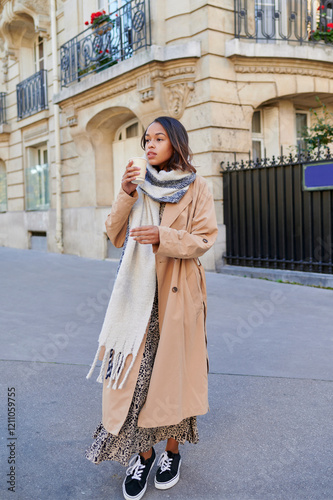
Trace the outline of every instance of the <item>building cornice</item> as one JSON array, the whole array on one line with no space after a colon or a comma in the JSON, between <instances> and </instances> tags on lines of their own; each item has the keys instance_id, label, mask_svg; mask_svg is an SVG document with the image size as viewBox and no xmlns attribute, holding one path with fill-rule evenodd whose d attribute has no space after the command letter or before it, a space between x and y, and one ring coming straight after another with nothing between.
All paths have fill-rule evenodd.
<instances>
[{"instance_id":1,"label":"building cornice","mask_svg":"<svg viewBox=\"0 0 333 500\"><path fill-rule=\"evenodd\" d=\"M249 73L256 74L260 73L273 74L303 75L308 76L333 79L333 53L332 48L324 44L296 46L292 46L284 42L279 42L268 44L257 43L247 40L234 39L226 42L226 56L234 63L234 69L236 73Z\"/></svg>"},{"instance_id":2,"label":"building cornice","mask_svg":"<svg viewBox=\"0 0 333 500\"><path fill-rule=\"evenodd\" d=\"M333 79L333 65L330 63L324 63L316 61L307 60L300 60L276 59L269 58L253 59L241 56L233 56L232 60L234 64L235 73L249 73L256 74L260 73L273 74L277 74L300 75L324 78Z\"/></svg>"},{"instance_id":3,"label":"building cornice","mask_svg":"<svg viewBox=\"0 0 333 500\"><path fill-rule=\"evenodd\" d=\"M199 42L190 42L185 44L162 47L158 46L153 46L114 66L87 77L82 81L62 90L59 94L53 96L53 102L63 107L70 101L75 102L78 107L87 102L87 95L90 102L102 99L131 90L136 87L143 96L141 100L147 100L154 96L151 92L153 83L158 80L169 81L173 79L193 80L194 76L196 63L201 54Z\"/></svg>"},{"instance_id":4,"label":"building cornice","mask_svg":"<svg viewBox=\"0 0 333 500\"><path fill-rule=\"evenodd\" d=\"M225 42L225 56L229 59L234 60L240 57L245 58L249 60L254 59L259 61L268 60L270 65L276 64L272 61L291 60L294 65L295 60L301 61L305 64L308 62L333 64L333 54L332 47L324 43L296 45L292 45L285 41L271 41L271 43L260 43L253 40L242 39L234 38Z\"/></svg>"},{"instance_id":5,"label":"building cornice","mask_svg":"<svg viewBox=\"0 0 333 500\"><path fill-rule=\"evenodd\" d=\"M196 65L200 52L200 45L192 42L179 50L179 46L173 46L171 50L156 50L156 48L145 55L145 64L142 64L142 56L137 62L135 58L143 55L134 56L130 62L130 66L126 64L129 60L121 62L117 65L89 77L84 81L63 90L53 97L53 102L59 105L66 113L68 125L72 127L77 125L77 114L80 110L115 96L130 92L137 91L138 99L143 103L153 100L156 96L156 87L159 86L159 92L163 93L170 115L176 118L180 118L188 101L190 92L194 89L194 85L196 70Z\"/></svg>"}]
</instances>

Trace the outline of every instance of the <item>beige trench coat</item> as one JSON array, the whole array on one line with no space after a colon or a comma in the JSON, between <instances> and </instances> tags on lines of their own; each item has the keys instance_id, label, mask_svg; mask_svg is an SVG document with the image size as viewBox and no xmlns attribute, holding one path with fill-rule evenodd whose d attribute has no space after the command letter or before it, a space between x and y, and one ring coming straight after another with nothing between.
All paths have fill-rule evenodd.
<instances>
[{"instance_id":1,"label":"beige trench coat","mask_svg":"<svg viewBox=\"0 0 333 500\"><path fill-rule=\"evenodd\" d=\"M160 243L151 249L155 254L158 289L158 299L160 338L146 401L139 415L138 427L155 427L173 425L188 417L204 414L208 411L208 361L206 331L206 287L204 271L198 259L203 254L212 246L217 236L217 226L213 198L204 179L198 176L178 204L166 204L159 229ZM133 367L123 388L115 390L107 387L107 380L103 386L103 424L108 432L117 436L128 413L135 387L146 339L145 335ZM111 241L117 248L124 244L129 213L138 196L135 190L133 197L121 190L106 221L106 230ZM131 354L123 371L124 374L130 362Z\"/></svg>"}]
</instances>

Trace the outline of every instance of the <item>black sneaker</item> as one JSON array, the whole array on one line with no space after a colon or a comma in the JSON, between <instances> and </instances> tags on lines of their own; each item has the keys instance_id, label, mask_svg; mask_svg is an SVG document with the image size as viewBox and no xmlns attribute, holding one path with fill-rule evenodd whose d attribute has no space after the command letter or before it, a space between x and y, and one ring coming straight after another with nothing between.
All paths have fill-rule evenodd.
<instances>
[{"instance_id":1,"label":"black sneaker","mask_svg":"<svg viewBox=\"0 0 333 500\"><path fill-rule=\"evenodd\" d=\"M138 454L133 457L132 458L129 463L129 466L126 472L126 477L123 483L123 495L126 500L140 500L143 496L146 490L147 486L147 482L149 475L151 469L155 462L156 456L154 448L152 448L152 454L149 459L145 460Z\"/></svg>"},{"instance_id":2,"label":"black sneaker","mask_svg":"<svg viewBox=\"0 0 333 500\"><path fill-rule=\"evenodd\" d=\"M170 451L165 451L161 456L158 462L158 469L156 473L154 484L157 489L166 489L170 488L176 484L179 480L180 476L180 472L181 458L180 454L175 454Z\"/></svg>"}]
</instances>

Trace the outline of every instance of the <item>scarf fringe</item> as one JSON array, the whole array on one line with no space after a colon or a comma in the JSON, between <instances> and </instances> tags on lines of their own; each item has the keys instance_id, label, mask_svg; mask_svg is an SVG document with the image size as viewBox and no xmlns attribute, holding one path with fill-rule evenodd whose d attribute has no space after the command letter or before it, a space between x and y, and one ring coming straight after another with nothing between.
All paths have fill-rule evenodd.
<instances>
[{"instance_id":1,"label":"scarf fringe","mask_svg":"<svg viewBox=\"0 0 333 500\"><path fill-rule=\"evenodd\" d=\"M102 362L99 374L96 380L100 383L103 383L103 380L106 366L107 362L110 357L110 350L105 350L104 356Z\"/></svg>"},{"instance_id":2,"label":"scarf fringe","mask_svg":"<svg viewBox=\"0 0 333 500\"><path fill-rule=\"evenodd\" d=\"M127 357L123 353L119 352L113 358L113 364L112 368L109 382L107 387L115 390L118 389L122 389L127 379L135 360L135 356L132 356L132 360L126 372L120 385L119 384L120 378L123 372L123 371Z\"/></svg>"},{"instance_id":3,"label":"scarf fringe","mask_svg":"<svg viewBox=\"0 0 333 500\"><path fill-rule=\"evenodd\" d=\"M107 350L106 348L103 358L98 377L97 377L96 381L103 384L104 376L107 364L111 361L112 365L110 379L107 386L108 388L117 389L121 389L124 385L127 379L135 360L134 356L126 372L120 385L119 386L119 381L123 371L127 357L123 353L119 352L117 354L113 353L111 360L110 355L111 349ZM86 377L88 380L92 375L97 363L101 349L104 346L99 346L96 352L94 360L88 373Z\"/></svg>"},{"instance_id":4,"label":"scarf fringe","mask_svg":"<svg viewBox=\"0 0 333 500\"><path fill-rule=\"evenodd\" d=\"M96 366L99 356L101 349L102 346L98 346L98 348L95 355L93 362L89 371L87 375L86 374L86 379L92 378L91 377L93 372Z\"/></svg>"}]
</instances>

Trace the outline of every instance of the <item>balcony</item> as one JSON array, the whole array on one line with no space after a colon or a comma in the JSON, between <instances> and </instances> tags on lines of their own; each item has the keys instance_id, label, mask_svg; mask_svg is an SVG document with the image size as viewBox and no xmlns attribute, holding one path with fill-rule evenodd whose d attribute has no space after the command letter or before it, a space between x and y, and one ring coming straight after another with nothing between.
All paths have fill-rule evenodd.
<instances>
[{"instance_id":1,"label":"balcony","mask_svg":"<svg viewBox=\"0 0 333 500\"><path fill-rule=\"evenodd\" d=\"M47 85L47 70L40 70L30 77L19 83L16 88L17 92L17 112L18 120L25 118L39 112L40 111L48 108Z\"/></svg>"},{"instance_id":2,"label":"balcony","mask_svg":"<svg viewBox=\"0 0 333 500\"><path fill-rule=\"evenodd\" d=\"M116 11L108 15L109 20L96 26L91 26L60 47L61 69L61 88L65 87L74 82L79 82L88 75L99 72L119 62L130 58L138 51L151 45L150 22L150 0L131 0Z\"/></svg>"},{"instance_id":3,"label":"balcony","mask_svg":"<svg viewBox=\"0 0 333 500\"><path fill-rule=\"evenodd\" d=\"M288 42L290 44L324 44L333 45L333 31L332 0L235 0L235 15L234 20L235 34L235 38L251 40L260 43Z\"/></svg>"}]
</instances>

